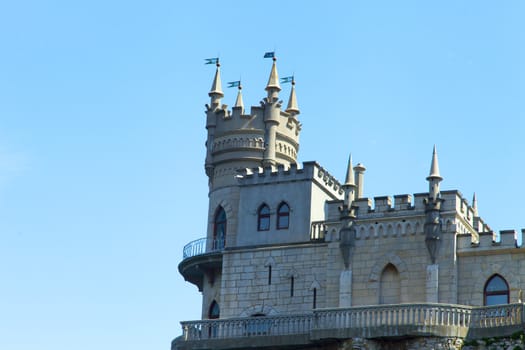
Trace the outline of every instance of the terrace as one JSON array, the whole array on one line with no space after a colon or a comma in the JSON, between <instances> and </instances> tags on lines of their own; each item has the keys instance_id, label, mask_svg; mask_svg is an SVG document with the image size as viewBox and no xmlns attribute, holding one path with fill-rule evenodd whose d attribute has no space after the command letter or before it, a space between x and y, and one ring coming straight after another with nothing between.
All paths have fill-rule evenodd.
<instances>
[{"instance_id":1,"label":"terrace","mask_svg":"<svg viewBox=\"0 0 525 350\"><path fill-rule=\"evenodd\" d=\"M400 339L420 336L457 337L473 339L509 335L524 328L523 303L478 307L448 304L422 303L413 304L402 304L352 307L350 308L318 309L308 314L192 321L181 322L183 335L174 341L172 349L238 349L247 347L270 348L276 346L285 347L306 346L356 337L375 339Z\"/></svg>"}]
</instances>

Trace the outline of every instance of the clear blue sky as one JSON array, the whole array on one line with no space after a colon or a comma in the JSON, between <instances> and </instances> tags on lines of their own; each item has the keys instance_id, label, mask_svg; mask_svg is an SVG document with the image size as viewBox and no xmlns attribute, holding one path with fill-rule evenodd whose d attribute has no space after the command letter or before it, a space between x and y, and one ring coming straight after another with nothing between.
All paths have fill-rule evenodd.
<instances>
[{"instance_id":1,"label":"clear blue sky","mask_svg":"<svg viewBox=\"0 0 525 350\"><path fill-rule=\"evenodd\" d=\"M199 318L201 305L197 288L183 281L177 270L185 243L206 235L207 180L204 174L205 114L214 68L203 64L205 58L221 55L223 83L242 78L245 105L259 105L272 61L261 58L265 51L276 50L280 76L295 74L302 124L300 161L316 160L342 181L349 152L367 167L364 192L369 197L426 191L433 143L438 147L443 189L459 189L469 201L476 191L480 214L494 230L525 228L524 152L525 148L525 3L521 1L234 1L18 1L0 3L0 349L18 350L169 349L171 339L181 333L179 321ZM236 90L227 88L224 103L234 104ZM282 94L286 103L290 85L285 85Z\"/></svg>"}]
</instances>

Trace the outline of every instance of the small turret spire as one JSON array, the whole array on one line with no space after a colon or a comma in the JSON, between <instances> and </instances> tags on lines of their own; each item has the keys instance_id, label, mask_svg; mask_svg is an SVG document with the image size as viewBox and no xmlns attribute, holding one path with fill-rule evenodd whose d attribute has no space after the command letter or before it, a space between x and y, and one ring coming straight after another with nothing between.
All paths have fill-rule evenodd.
<instances>
[{"instance_id":1,"label":"small turret spire","mask_svg":"<svg viewBox=\"0 0 525 350\"><path fill-rule=\"evenodd\" d=\"M218 60L217 59L216 68L217 66L215 75L209 95L212 99L216 99L217 100L223 97L224 97L224 92L223 94L222 87L220 73L220 64Z\"/></svg>"},{"instance_id":2,"label":"small turret spire","mask_svg":"<svg viewBox=\"0 0 525 350\"><path fill-rule=\"evenodd\" d=\"M475 217L479 216L478 212L477 203L477 199L476 194L474 191L472 202L472 207L474 214Z\"/></svg>"},{"instance_id":3,"label":"small turret spire","mask_svg":"<svg viewBox=\"0 0 525 350\"><path fill-rule=\"evenodd\" d=\"M239 82L238 91L238 92L236 100L234 107L239 107L244 108L243 100L242 95L242 86Z\"/></svg>"},{"instance_id":4,"label":"small turret spire","mask_svg":"<svg viewBox=\"0 0 525 350\"><path fill-rule=\"evenodd\" d=\"M436 146L435 144L433 150L432 161L429 175L427 178L428 181L431 178L435 178L441 180L442 180L442 177L440 175L438 160Z\"/></svg>"},{"instance_id":5,"label":"small turret spire","mask_svg":"<svg viewBox=\"0 0 525 350\"><path fill-rule=\"evenodd\" d=\"M350 153L349 157L346 175L345 184L346 185L355 185L355 178L353 170L352 161L352 156Z\"/></svg>"},{"instance_id":6,"label":"small turret spire","mask_svg":"<svg viewBox=\"0 0 525 350\"><path fill-rule=\"evenodd\" d=\"M350 153L347 168L345 183L342 187L345 193L344 200L343 214L347 215L353 215L352 204L355 200L356 188L352 162L352 157Z\"/></svg>"},{"instance_id":7,"label":"small turret spire","mask_svg":"<svg viewBox=\"0 0 525 350\"><path fill-rule=\"evenodd\" d=\"M291 81L292 86L291 88L290 95L286 111L287 112L291 114L296 115L300 113L300 111L297 104L297 101L295 89L295 80L293 76L292 79L292 83Z\"/></svg>"},{"instance_id":8,"label":"small turret spire","mask_svg":"<svg viewBox=\"0 0 525 350\"><path fill-rule=\"evenodd\" d=\"M429 196L435 201L440 195L440 188L439 183L444 179L440 176L436 146L434 145L431 165L430 172L429 176L425 179L429 182Z\"/></svg>"},{"instance_id":9,"label":"small turret spire","mask_svg":"<svg viewBox=\"0 0 525 350\"><path fill-rule=\"evenodd\" d=\"M272 57L273 62L272 67L267 85L265 89L270 95L273 91L277 92L281 91L281 87L280 87L278 74L276 64L276 57Z\"/></svg>"}]
</instances>

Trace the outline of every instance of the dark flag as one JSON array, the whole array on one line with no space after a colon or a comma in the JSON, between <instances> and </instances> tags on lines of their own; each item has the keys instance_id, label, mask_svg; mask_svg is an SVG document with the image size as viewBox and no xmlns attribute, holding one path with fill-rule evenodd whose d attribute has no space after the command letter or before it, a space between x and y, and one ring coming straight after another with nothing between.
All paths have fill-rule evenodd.
<instances>
[{"instance_id":1,"label":"dark flag","mask_svg":"<svg viewBox=\"0 0 525 350\"><path fill-rule=\"evenodd\" d=\"M205 59L205 64L217 64L219 62L219 58L209 58Z\"/></svg>"},{"instance_id":2,"label":"dark flag","mask_svg":"<svg viewBox=\"0 0 525 350\"><path fill-rule=\"evenodd\" d=\"M274 58L275 56L275 52L267 52L264 54L264 58Z\"/></svg>"}]
</instances>

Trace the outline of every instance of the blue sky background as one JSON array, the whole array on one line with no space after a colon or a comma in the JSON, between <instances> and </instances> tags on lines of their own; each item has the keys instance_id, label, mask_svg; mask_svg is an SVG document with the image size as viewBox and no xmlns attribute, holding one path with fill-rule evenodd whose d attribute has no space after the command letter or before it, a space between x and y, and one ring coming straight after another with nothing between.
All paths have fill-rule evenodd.
<instances>
[{"instance_id":1,"label":"blue sky background","mask_svg":"<svg viewBox=\"0 0 525 350\"><path fill-rule=\"evenodd\" d=\"M470 202L473 192L477 192L479 213L494 230L525 228L523 179L525 140L525 2L521 1L255 1L2 1L0 8L0 348L12 350L169 349L171 339L181 333L179 321L199 318L201 305L197 288L183 281L177 270L185 244L206 234L207 180L204 174L205 114L214 68L203 64L205 58L221 56L223 83L242 78L245 105L259 105L272 62L262 58L265 51L277 50L279 76L295 75L302 124L300 161L316 160L342 181L349 152L367 167L364 192L369 197L426 191L432 148L437 143L444 189L459 189ZM225 88L224 103L233 105L237 90ZM282 96L286 104L290 86L283 85Z\"/></svg>"}]
</instances>

